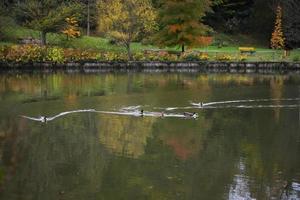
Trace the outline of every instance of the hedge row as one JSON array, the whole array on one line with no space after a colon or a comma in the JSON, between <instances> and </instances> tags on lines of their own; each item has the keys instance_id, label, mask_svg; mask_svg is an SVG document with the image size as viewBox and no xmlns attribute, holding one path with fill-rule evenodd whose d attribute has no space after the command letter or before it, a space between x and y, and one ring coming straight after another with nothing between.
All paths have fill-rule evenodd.
<instances>
[{"instance_id":1,"label":"hedge row","mask_svg":"<svg viewBox=\"0 0 300 200\"><path fill-rule=\"evenodd\" d=\"M4 46L0 47L0 61L7 62L27 63L32 62L52 62L61 63L73 61L77 62L96 61L128 61L127 53L105 52L98 52L90 50L66 49L61 48L57 47L45 47L37 45L14 45L12 46ZM146 51L133 54L133 59L139 61L205 61L210 59L209 55L205 53L193 52L187 52L179 55L170 53L166 51ZM227 55L220 55L213 60L228 61L235 59Z\"/></svg>"}]
</instances>

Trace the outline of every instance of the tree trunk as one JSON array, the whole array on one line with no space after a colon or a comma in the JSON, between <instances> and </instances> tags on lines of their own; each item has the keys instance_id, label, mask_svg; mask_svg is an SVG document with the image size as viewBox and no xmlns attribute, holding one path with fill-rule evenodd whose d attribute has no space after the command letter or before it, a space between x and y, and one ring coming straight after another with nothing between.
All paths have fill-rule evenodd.
<instances>
[{"instance_id":1,"label":"tree trunk","mask_svg":"<svg viewBox=\"0 0 300 200\"><path fill-rule=\"evenodd\" d=\"M45 46L46 44L46 38L47 32L43 31L41 33L41 45Z\"/></svg>"},{"instance_id":2,"label":"tree trunk","mask_svg":"<svg viewBox=\"0 0 300 200\"><path fill-rule=\"evenodd\" d=\"M87 36L90 36L90 0L88 0L87 3Z\"/></svg>"},{"instance_id":3,"label":"tree trunk","mask_svg":"<svg viewBox=\"0 0 300 200\"><path fill-rule=\"evenodd\" d=\"M186 52L185 51L185 46L186 45L182 44L182 53Z\"/></svg>"},{"instance_id":4,"label":"tree trunk","mask_svg":"<svg viewBox=\"0 0 300 200\"><path fill-rule=\"evenodd\" d=\"M128 60L131 61L132 59L132 57L130 44L129 42L127 45L126 43L126 47L128 56Z\"/></svg>"}]
</instances>

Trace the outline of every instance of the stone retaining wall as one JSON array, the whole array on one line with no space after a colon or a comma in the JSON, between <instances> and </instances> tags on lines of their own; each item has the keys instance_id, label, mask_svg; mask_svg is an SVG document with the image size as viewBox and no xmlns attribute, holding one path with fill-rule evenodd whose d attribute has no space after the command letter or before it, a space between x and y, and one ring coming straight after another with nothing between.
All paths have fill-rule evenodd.
<instances>
[{"instance_id":1,"label":"stone retaining wall","mask_svg":"<svg viewBox=\"0 0 300 200\"><path fill-rule=\"evenodd\" d=\"M288 72L295 72L300 73L300 63L286 62L216 62L169 62L161 62L139 61L133 61L129 62L70 62L62 64L52 63L29 63L25 64L15 63L0 63L0 71L32 71L37 70L48 71L63 70L68 71L91 72L102 72L125 71L148 72L220 72L243 73L258 73L281 72L281 73Z\"/></svg>"}]
</instances>

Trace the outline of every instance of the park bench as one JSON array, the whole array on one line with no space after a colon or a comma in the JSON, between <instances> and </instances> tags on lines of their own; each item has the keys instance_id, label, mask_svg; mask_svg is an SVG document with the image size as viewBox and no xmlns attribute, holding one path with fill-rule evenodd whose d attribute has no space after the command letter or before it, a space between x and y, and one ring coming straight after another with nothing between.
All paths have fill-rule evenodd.
<instances>
[{"instance_id":1,"label":"park bench","mask_svg":"<svg viewBox=\"0 0 300 200\"><path fill-rule=\"evenodd\" d=\"M256 53L256 51L254 47L239 47L239 50L241 54L251 54L251 55Z\"/></svg>"},{"instance_id":2,"label":"park bench","mask_svg":"<svg viewBox=\"0 0 300 200\"><path fill-rule=\"evenodd\" d=\"M41 40L30 37L25 37L27 38L18 38L18 43L23 44L36 44L40 45L41 44Z\"/></svg>"}]
</instances>

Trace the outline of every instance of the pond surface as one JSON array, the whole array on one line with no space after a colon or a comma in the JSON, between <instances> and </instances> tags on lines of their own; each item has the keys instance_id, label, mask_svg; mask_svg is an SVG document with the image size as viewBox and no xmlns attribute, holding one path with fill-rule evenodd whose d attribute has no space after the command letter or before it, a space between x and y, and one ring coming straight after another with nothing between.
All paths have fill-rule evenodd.
<instances>
[{"instance_id":1,"label":"pond surface","mask_svg":"<svg viewBox=\"0 0 300 200\"><path fill-rule=\"evenodd\" d=\"M233 200L268 199L300 199L300 77L291 75L172 74L58 74L0 74L0 200L24 199L43 200L83 200L154 199L214 200L227 199ZM197 118L188 117L184 112L197 113ZM47 123L42 123L42 115L48 119ZM139 115L143 108L144 116ZM67 111L75 111L72 113L63 113Z\"/></svg>"}]
</instances>

